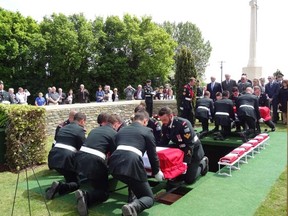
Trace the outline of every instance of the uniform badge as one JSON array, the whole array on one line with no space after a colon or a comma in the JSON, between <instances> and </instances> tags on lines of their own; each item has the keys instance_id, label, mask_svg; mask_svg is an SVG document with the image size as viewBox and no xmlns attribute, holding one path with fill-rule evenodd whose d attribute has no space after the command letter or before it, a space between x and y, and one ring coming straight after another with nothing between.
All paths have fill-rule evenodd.
<instances>
[{"instance_id":1,"label":"uniform badge","mask_svg":"<svg viewBox=\"0 0 288 216\"><path fill-rule=\"evenodd\" d=\"M190 133L186 133L185 135L184 133L184 137L187 139L189 139L191 135Z\"/></svg>"},{"instance_id":2,"label":"uniform badge","mask_svg":"<svg viewBox=\"0 0 288 216\"><path fill-rule=\"evenodd\" d=\"M178 142L182 142L182 138L180 134L176 135Z\"/></svg>"},{"instance_id":3,"label":"uniform badge","mask_svg":"<svg viewBox=\"0 0 288 216\"><path fill-rule=\"evenodd\" d=\"M188 127L184 129L184 133L189 133L190 132L190 128Z\"/></svg>"}]
</instances>

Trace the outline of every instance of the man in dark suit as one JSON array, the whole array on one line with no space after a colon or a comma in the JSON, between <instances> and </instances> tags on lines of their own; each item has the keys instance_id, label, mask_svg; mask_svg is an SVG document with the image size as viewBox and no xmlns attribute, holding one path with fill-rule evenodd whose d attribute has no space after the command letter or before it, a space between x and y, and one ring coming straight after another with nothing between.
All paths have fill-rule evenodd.
<instances>
[{"instance_id":1,"label":"man in dark suit","mask_svg":"<svg viewBox=\"0 0 288 216\"><path fill-rule=\"evenodd\" d=\"M244 135L243 133L244 137L252 137L256 135L256 122L258 122L260 118L259 105L258 100L256 96L251 93L253 93L253 89L251 87L247 87L245 92L242 96L238 97L236 101L236 105L237 115L241 123L244 127L245 128ZM246 128L245 124L246 125L248 126Z\"/></svg>"},{"instance_id":2,"label":"man in dark suit","mask_svg":"<svg viewBox=\"0 0 288 216\"><path fill-rule=\"evenodd\" d=\"M213 76L211 76L211 83L208 83L207 86L207 91L211 92L210 93L210 97L214 102L216 99L216 94L217 92L221 92L222 94L222 89L221 84L215 81L217 79Z\"/></svg>"},{"instance_id":3,"label":"man in dark suit","mask_svg":"<svg viewBox=\"0 0 288 216\"><path fill-rule=\"evenodd\" d=\"M280 88L280 86L278 82L274 81L274 77L272 76L268 76L268 81L269 81L265 86L265 92L268 96L269 98L270 106L272 106L272 111L273 115L272 118L274 123L277 123L278 119L279 121L278 108L278 96Z\"/></svg>"},{"instance_id":4,"label":"man in dark suit","mask_svg":"<svg viewBox=\"0 0 288 216\"><path fill-rule=\"evenodd\" d=\"M237 85L236 81L232 79L231 80L231 75L229 74L225 74L225 79L226 80L222 81L221 86L222 84L222 90L224 91L228 90L226 91L229 91L230 95L232 94L232 90L234 86L235 88Z\"/></svg>"},{"instance_id":5,"label":"man in dark suit","mask_svg":"<svg viewBox=\"0 0 288 216\"><path fill-rule=\"evenodd\" d=\"M171 109L168 107L162 107L158 113L159 117L162 122L162 136L160 146L167 147L171 147L178 148L184 152L184 160L187 164L187 170L184 175L180 176L180 180L184 180L187 184L193 184L200 175L200 174L204 176L208 171L208 158L204 155L204 151L200 140L196 134L190 122L186 119L179 117L174 116Z\"/></svg>"},{"instance_id":6,"label":"man in dark suit","mask_svg":"<svg viewBox=\"0 0 288 216\"><path fill-rule=\"evenodd\" d=\"M195 117L201 122L202 126L202 130L200 133L200 139L208 134L208 122L210 118L213 118L214 112L214 108L213 101L214 100L210 99L210 93L209 91L205 91L204 96L204 98L201 98L196 101L195 113Z\"/></svg>"},{"instance_id":7,"label":"man in dark suit","mask_svg":"<svg viewBox=\"0 0 288 216\"><path fill-rule=\"evenodd\" d=\"M114 151L109 159L109 171L113 176L115 178L127 184L137 198L131 202L122 206L122 215L126 216L137 215L144 210L153 206L154 202L154 196L147 179L147 175L144 166L142 156L146 150L151 165L152 173L158 181L163 181L164 176L160 169L159 160L156 151L155 139L150 128L146 127L149 119L149 116L147 112L136 112L133 121L131 125L124 127L116 134L116 141L117 149Z\"/></svg>"},{"instance_id":8,"label":"man in dark suit","mask_svg":"<svg viewBox=\"0 0 288 216\"><path fill-rule=\"evenodd\" d=\"M59 195L63 195L74 191L79 188L79 180L78 175L75 170L75 165L74 160L76 152L80 149L83 144L85 140L85 131L84 127L86 122L86 114L79 112L74 115L74 121L64 127L60 129L56 136L56 143L54 147L50 151L48 157L48 165L50 169L54 169L65 177L65 182L54 181L51 186L46 192L46 197L48 200L53 199L56 193L59 193Z\"/></svg>"},{"instance_id":9,"label":"man in dark suit","mask_svg":"<svg viewBox=\"0 0 288 216\"><path fill-rule=\"evenodd\" d=\"M13 99L10 94L6 91L4 89L4 84L2 80L0 80L0 103L12 104L14 103Z\"/></svg>"},{"instance_id":10,"label":"man in dark suit","mask_svg":"<svg viewBox=\"0 0 288 216\"><path fill-rule=\"evenodd\" d=\"M229 99L229 91L225 90L222 94L222 99L220 100L216 100L214 103L214 109L215 113L214 118L216 128L217 127L221 126L220 137L220 139L223 139L231 134L231 123L234 119L235 121L235 115L233 109L233 104L232 100Z\"/></svg>"},{"instance_id":11,"label":"man in dark suit","mask_svg":"<svg viewBox=\"0 0 288 216\"><path fill-rule=\"evenodd\" d=\"M77 203L77 207L78 211L81 216L88 215L88 208L92 205L97 202L104 202L108 199L109 195L108 188L109 190L108 179L108 170L106 156L109 153L113 153L116 148L115 139L118 121L115 115L110 115L106 121L101 123L101 127L97 127L90 132L84 144L76 154L75 159L75 168L78 174L82 174L87 177L93 189L88 191L78 189L75 194L76 199Z\"/></svg>"}]
</instances>

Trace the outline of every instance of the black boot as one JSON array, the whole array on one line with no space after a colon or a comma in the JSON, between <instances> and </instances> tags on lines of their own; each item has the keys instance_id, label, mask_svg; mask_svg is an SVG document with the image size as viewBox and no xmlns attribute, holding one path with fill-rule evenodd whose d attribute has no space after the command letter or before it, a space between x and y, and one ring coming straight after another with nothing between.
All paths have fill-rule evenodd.
<instances>
[{"instance_id":1,"label":"black boot","mask_svg":"<svg viewBox=\"0 0 288 216\"><path fill-rule=\"evenodd\" d=\"M200 163L201 169L201 175L204 176L206 175L209 170L209 161L208 157L204 156Z\"/></svg>"},{"instance_id":2,"label":"black boot","mask_svg":"<svg viewBox=\"0 0 288 216\"><path fill-rule=\"evenodd\" d=\"M80 216L86 216L88 215L87 198L87 194L86 192L79 189L75 192L75 196L77 203L77 209Z\"/></svg>"},{"instance_id":3,"label":"black boot","mask_svg":"<svg viewBox=\"0 0 288 216\"><path fill-rule=\"evenodd\" d=\"M143 210L142 206L141 206L139 201L137 199L135 200L131 203L126 204L122 206L122 215L125 216L137 216L140 212L144 211Z\"/></svg>"},{"instance_id":4,"label":"black boot","mask_svg":"<svg viewBox=\"0 0 288 216\"><path fill-rule=\"evenodd\" d=\"M132 203L133 201L137 199L137 198L133 192L129 187L128 189L128 203Z\"/></svg>"}]
</instances>

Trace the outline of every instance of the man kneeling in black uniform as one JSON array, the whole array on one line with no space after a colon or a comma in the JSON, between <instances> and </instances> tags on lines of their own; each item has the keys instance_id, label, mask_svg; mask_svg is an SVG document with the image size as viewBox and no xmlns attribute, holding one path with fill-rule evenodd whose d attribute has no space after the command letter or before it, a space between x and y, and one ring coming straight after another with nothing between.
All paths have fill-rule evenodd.
<instances>
[{"instance_id":1,"label":"man kneeling in black uniform","mask_svg":"<svg viewBox=\"0 0 288 216\"><path fill-rule=\"evenodd\" d=\"M162 122L162 137L160 142L160 146L167 147L172 147L181 149L184 153L184 160L187 164L187 173L181 176L185 183L190 184L194 183L200 175L204 176L208 171L208 158L204 155L204 151L200 140L196 134L189 120L179 117L174 116L171 109L168 107L162 107L158 113L159 117Z\"/></svg>"}]
</instances>

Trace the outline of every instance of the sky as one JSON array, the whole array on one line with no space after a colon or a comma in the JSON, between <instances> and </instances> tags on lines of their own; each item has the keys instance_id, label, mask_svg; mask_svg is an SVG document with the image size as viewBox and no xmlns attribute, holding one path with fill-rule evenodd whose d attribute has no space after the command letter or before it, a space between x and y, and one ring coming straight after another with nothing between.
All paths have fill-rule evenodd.
<instances>
[{"instance_id":1,"label":"sky","mask_svg":"<svg viewBox=\"0 0 288 216\"><path fill-rule=\"evenodd\" d=\"M200 30L205 41L209 41L213 49L208 63L206 68L205 77L208 82L212 75L216 77L216 81L221 81L221 73L223 78L226 73L231 74L231 78L238 80L242 73L242 68L247 66L249 58L250 24L250 18L251 8L249 5L250 0L176 0L178 1L167 0L80 0L0 0L0 7L14 12L18 11L24 16L30 16L39 22L43 19L44 16L49 16L53 13L62 13L67 15L83 13L86 18L92 20L97 16L106 17L112 15L116 15L122 18L125 12L140 18L143 16L151 16L153 21L160 23L167 21L179 23L180 22L190 22L196 25ZM288 60L287 56L288 48L288 33L287 29L288 23L288 0L258 0L257 23L257 66L262 67L262 77L267 78L268 75L272 74L278 69L284 74L284 78L288 78ZM220 66L221 62L223 62L222 71Z\"/></svg>"}]
</instances>

